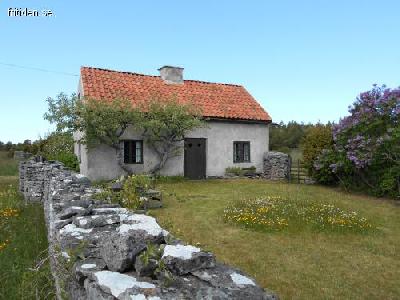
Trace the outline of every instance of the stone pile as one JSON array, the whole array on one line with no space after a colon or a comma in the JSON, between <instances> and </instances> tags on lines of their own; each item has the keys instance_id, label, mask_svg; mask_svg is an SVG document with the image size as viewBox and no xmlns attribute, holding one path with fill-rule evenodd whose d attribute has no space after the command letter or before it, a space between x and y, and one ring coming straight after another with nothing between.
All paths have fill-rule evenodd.
<instances>
[{"instance_id":1,"label":"stone pile","mask_svg":"<svg viewBox=\"0 0 400 300\"><path fill-rule=\"evenodd\" d=\"M150 300L169 299L277 299L276 295L259 287L255 281L236 269L217 262L213 254L182 242L160 227L154 218L143 214L135 214L115 204L93 200L93 196L97 191L84 176L70 171L57 162L37 162L31 160L20 163L20 188L27 201L43 201L48 232L50 261L59 300L64 295L71 299L146 299Z\"/></svg>"},{"instance_id":2,"label":"stone pile","mask_svg":"<svg viewBox=\"0 0 400 300\"><path fill-rule=\"evenodd\" d=\"M263 174L263 178L274 180L280 180L289 179L290 171L290 159L289 155L284 153L278 152L271 152L273 151L264 153Z\"/></svg>"}]
</instances>

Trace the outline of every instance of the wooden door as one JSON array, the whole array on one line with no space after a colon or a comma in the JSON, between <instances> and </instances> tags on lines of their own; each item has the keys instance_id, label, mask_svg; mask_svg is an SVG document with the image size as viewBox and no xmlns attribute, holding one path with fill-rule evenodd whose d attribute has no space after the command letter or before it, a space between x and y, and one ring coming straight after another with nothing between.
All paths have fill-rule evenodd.
<instances>
[{"instance_id":1,"label":"wooden door","mask_svg":"<svg viewBox=\"0 0 400 300\"><path fill-rule=\"evenodd\" d=\"M202 179L206 178L206 139L202 138L186 138L184 142L184 176L190 179Z\"/></svg>"}]
</instances>

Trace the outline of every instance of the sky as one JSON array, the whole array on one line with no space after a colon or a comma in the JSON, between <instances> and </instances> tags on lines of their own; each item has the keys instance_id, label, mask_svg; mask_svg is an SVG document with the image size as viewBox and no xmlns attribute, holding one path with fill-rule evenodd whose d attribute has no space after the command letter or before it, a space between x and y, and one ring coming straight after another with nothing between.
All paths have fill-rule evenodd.
<instances>
[{"instance_id":1,"label":"sky","mask_svg":"<svg viewBox=\"0 0 400 300\"><path fill-rule=\"evenodd\" d=\"M358 94L371 88L373 84L385 84L392 88L400 86L400 1L340 1L328 1L211 0L127 1L61 0L0 0L0 141L20 142L45 136L53 128L42 118L47 109L46 97L54 97L61 92L69 94L77 90L80 66L89 66L157 75L159 66L171 65L184 67L184 79L241 84L247 89L272 117L273 121L323 122L336 121L347 114L347 108L356 98ZM33 17L8 17L9 8L25 8L52 11L53 16ZM53 71L48 72L18 67L14 65Z\"/></svg>"}]
</instances>

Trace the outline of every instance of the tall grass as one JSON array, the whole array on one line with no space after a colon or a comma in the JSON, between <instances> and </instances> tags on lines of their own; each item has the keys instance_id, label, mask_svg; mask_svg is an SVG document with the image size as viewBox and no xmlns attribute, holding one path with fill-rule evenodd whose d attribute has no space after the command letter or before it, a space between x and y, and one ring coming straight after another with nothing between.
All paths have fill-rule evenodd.
<instances>
[{"instance_id":1,"label":"tall grass","mask_svg":"<svg viewBox=\"0 0 400 300\"><path fill-rule=\"evenodd\" d=\"M7 176L0 176L0 299L54 299L52 279L48 263L37 271L29 270L35 267L39 255L46 256L48 245L42 205L36 204L31 204L25 205L21 196L18 191L17 180L17 176L10 176L15 174L16 163L4 156L0 157L2 174L7 174ZM6 169L2 168L7 165Z\"/></svg>"},{"instance_id":2,"label":"tall grass","mask_svg":"<svg viewBox=\"0 0 400 300\"><path fill-rule=\"evenodd\" d=\"M0 151L0 176L16 176L18 173L18 161L14 160L7 155L9 155L8 152L2 151Z\"/></svg>"}]
</instances>

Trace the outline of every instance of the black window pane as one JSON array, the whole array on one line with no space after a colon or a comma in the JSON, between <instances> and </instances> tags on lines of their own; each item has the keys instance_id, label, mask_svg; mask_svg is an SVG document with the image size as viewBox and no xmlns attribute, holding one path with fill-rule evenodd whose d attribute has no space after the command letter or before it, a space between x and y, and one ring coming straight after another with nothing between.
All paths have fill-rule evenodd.
<instances>
[{"instance_id":1,"label":"black window pane","mask_svg":"<svg viewBox=\"0 0 400 300\"><path fill-rule=\"evenodd\" d=\"M233 148L234 156L234 162L250 162L250 142L234 142Z\"/></svg>"},{"instance_id":2,"label":"black window pane","mask_svg":"<svg viewBox=\"0 0 400 300\"><path fill-rule=\"evenodd\" d=\"M137 162L136 159L136 146L137 142L136 141L132 141L131 146L131 163L135 163Z\"/></svg>"},{"instance_id":3,"label":"black window pane","mask_svg":"<svg viewBox=\"0 0 400 300\"><path fill-rule=\"evenodd\" d=\"M124 163L129 163L129 143L128 141L124 141Z\"/></svg>"},{"instance_id":4,"label":"black window pane","mask_svg":"<svg viewBox=\"0 0 400 300\"><path fill-rule=\"evenodd\" d=\"M143 163L143 141L137 141L131 140L133 141L124 141L124 163L130 164L139 163Z\"/></svg>"}]
</instances>

